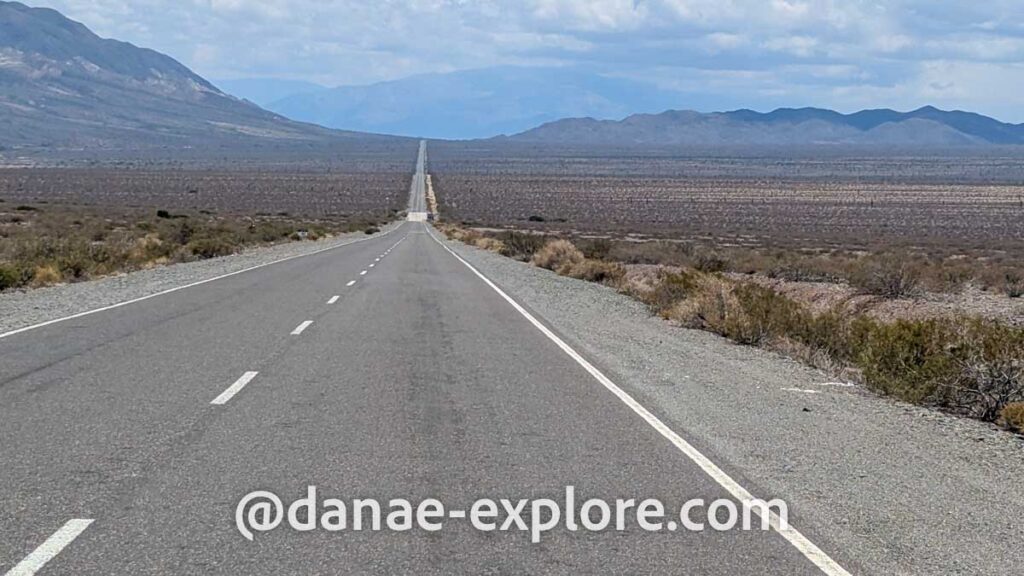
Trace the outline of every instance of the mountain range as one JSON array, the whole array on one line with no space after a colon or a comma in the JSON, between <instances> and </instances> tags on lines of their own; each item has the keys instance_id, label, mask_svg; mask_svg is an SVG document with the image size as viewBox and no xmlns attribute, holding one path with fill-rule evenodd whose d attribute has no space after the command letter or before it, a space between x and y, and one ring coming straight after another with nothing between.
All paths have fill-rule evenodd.
<instances>
[{"instance_id":1,"label":"mountain range","mask_svg":"<svg viewBox=\"0 0 1024 576\"><path fill-rule=\"evenodd\" d=\"M1009 124L972 112L944 111L928 106L907 113L883 109L844 114L819 108L783 108L767 113L745 110L710 113L664 109L678 107L681 94L629 79L608 77L580 68L509 66L440 74L425 74L371 85L327 88L304 81L264 79L227 81L230 95L167 55L115 40L104 39L56 11L0 0L0 149L28 147L75 148L161 146L235 145L272 142L311 143L370 137L366 132L454 139L498 137L517 142L586 145L795 146L826 145L944 147L1024 144L1024 125Z\"/></svg>"},{"instance_id":2,"label":"mountain range","mask_svg":"<svg viewBox=\"0 0 1024 576\"><path fill-rule=\"evenodd\" d=\"M672 110L657 114L635 114L618 121L589 118L562 119L510 136L513 141L555 144L629 145L783 146L834 145L944 147L987 145L1024 145L1024 125L1008 124L979 114L960 111L942 111L930 105L910 112L899 112L887 109L868 110L847 114L819 108L783 108L767 113L745 110L717 113Z\"/></svg>"},{"instance_id":3,"label":"mountain range","mask_svg":"<svg viewBox=\"0 0 1024 576\"><path fill-rule=\"evenodd\" d=\"M84 26L51 9L31 8L20 3L0 1L0 147L97 147L151 145L192 145L200 143L258 140L315 141L340 137L340 133L296 122L229 95L168 56L122 42L100 38Z\"/></svg>"},{"instance_id":4,"label":"mountain range","mask_svg":"<svg viewBox=\"0 0 1024 576\"><path fill-rule=\"evenodd\" d=\"M583 69L568 67L501 67L416 75L398 80L362 86L344 86L319 90L302 87L289 97L266 103L268 109L294 119L340 129L445 139L484 138L523 131L546 122L569 116L621 117L635 112L657 112L681 104L677 93L660 90L648 84L621 78L611 78ZM236 94L251 99L261 97L271 85L240 86L229 82L227 90L238 89Z\"/></svg>"},{"instance_id":5,"label":"mountain range","mask_svg":"<svg viewBox=\"0 0 1024 576\"><path fill-rule=\"evenodd\" d=\"M782 108L765 113L744 109L727 112L704 113L672 109L680 103L679 93L657 89L650 84L619 78L610 78L579 68L509 66L447 73L427 74L372 85L325 88L313 84L269 79L226 82L227 89L285 116L338 129L451 139L505 137L513 141L589 145L662 145L777 146L838 145L944 147L1024 144L1024 126L1005 123L976 113L940 110L929 105L906 113L882 108L846 114L819 108ZM292 94L275 100L271 97L291 90Z\"/></svg>"}]
</instances>

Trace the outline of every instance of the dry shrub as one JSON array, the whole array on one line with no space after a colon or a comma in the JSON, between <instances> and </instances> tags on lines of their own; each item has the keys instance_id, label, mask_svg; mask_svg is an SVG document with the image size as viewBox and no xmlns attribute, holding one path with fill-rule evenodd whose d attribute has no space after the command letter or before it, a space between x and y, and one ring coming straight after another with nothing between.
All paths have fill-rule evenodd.
<instances>
[{"instance_id":1,"label":"dry shrub","mask_svg":"<svg viewBox=\"0 0 1024 576\"><path fill-rule=\"evenodd\" d=\"M536 253L544 247L549 240L543 235L526 233L514 231L507 231L497 235L496 238L505 245L502 255L522 261L530 261Z\"/></svg>"},{"instance_id":2,"label":"dry shrub","mask_svg":"<svg viewBox=\"0 0 1024 576\"><path fill-rule=\"evenodd\" d=\"M451 233L449 234L449 238L466 243L467 244L473 245L484 236L481 233L472 229L456 228L451 228Z\"/></svg>"},{"instance_id":3,"label":"dry shrub","mask_svg":"<svg viewBox=\"0 0 1024 576\"><path fill-rule=\"evenodd\" d=\"M22 271L13 265L0 263L0 291L21 286L24 284L25 280Z\"/></svg>"},{"instance_id":4,"label":"dry shrub","mask_svg":"<svg viewBox=\"0 0 1024 576\"><path fill-rule=\"evenodd\" d=\"M235 253L239 248L229 241L219 238L202 238L191 241L186 247L193 255L202 259L206 259L226 256Z\"/></svg>"},{"instance_id":5,"label":"dry shrub","mask_svg":"<svg viewBox=\"0 0 1024 576\"><path fill-rule=\"evenodd\" d=\"M127 252L127 256L130 261L141 263L148 263L168 255L168 250L164 243L157 234L151 233L136 239Z\"/></svg>"},{"instance_id":6,"label":"dry shrub","mask_svg":"<svg viewBox=\"0 0 1024 576\"><path fill-rule=\"evenodd\" d=\"M505 244L501 241L490 237L481 237L475 241L475 246L478 248L499 253L503 252L506 248Z\"/></svg>"},{"instance_id":7,"label":"dry shrub","mask_svg":"<svg viewBox=\"0 0 1024 576\"><path fill-rule=\"evenodd\" d=\"M888 324L860 320L863 328L854 344L858 349L857 363L863 371L866 383L872 388L911 402L928 404L987 421L995 420L1003 406L1013 402L1024 401L1024 330L980 319L930 319L914 321L903 320Z\"/></svg>"},{"instance_id":8,"label":"dry shrub","mask_svg":"<svg viewBox=\"0 0 1024 576\"><path fill-rule=\"evenodd\" d=\"M878 256L869 256L862 259L853 270L849 277L850 284L865 293L890 298L912 297L919 293L921 274L920 267L911 262L909 258L896 255L887 254Z\"/></svg>"},{"instance_id":9,"label":"dry shrub","mask_svg":"<svg viewBox=\"0 0 1024 576\"><path fill-rule=\"evenodd\" d=\"M617 284L625 277L625 270L620 264L589 259L586 259L579 263L571 265L563 274L575 278L595 282L611 284Z\"/></svg>"},{"instance_id":10,"label":"dry shrub","mask_svg":"<svg viewBox=\"0 0 1024 576\"><path fill-rule=\"evenodd\" d=\"M1024 295L1024 273L1017 270L1009 270L1004 273L1003 282L1003 291L1011 298L1019 298Z\"/></svg>"},{"instance_id":11,"label":"dry shrub","mask_svg":"<svg viewBox=\"0 0 1024 576\"><path fill-rule=\"evenodd\" d=\"M957 371L955 381L942 387L938 399L942 406L986 421L993 421L999 416L1002 408L1010 403L1024 401L1024 330L985 320L973 319L955 322L955 339L947 345L947 350Z\"/></svg>"},{"instance_id":12,"label":"dry shrub","mask_svg":"<svg viewBox=\"0 0 1024 576\"><path fill-rule=\"evenodd\" d=\"M537 266L564 274L568 273L571 269L584 261L584 255L570 242L566 240L552 240L532 256L532 263Z\"/></svg>"},{"instance_id":13,"label":"dry shrub","mask_svg":"<svg viewBox=\"0 0 1024 576\"><path fill-rule=\"evenodd\" d=\"M671 272L664 269L659 269L657 278L651 287L643 286L635 287L627 284L626 290L648 305L655 313L667 318L669 313L678 303L689 297L697 287L697 278L695 274L683 272Z\"/></svg>"},{"instance_id":14,"label":"dry shrub","mask_svg":"<svg viewBox=\"0 0 1024 576\"><path fill-rule=\"evenodd\" d=\"M1008 404L1001 409L1000 416L1001 422L1008 428L1024 434L1024 402L1014 402Z\"/></svg>"},{"instance_id":15,"label":"dry shrub","mask_svg":"<svg viewBox=\"0 0 1024 576\"><path fill-rule=\"evenodd\" d=\"M38 287L50 285L58 283L62 281L62 276L59 269L54 264L44 264L36 267L32 273L31 287Z\"/></svg>"},{"instance_id":16,"label":"dry shrub","mask_svg":"<svg viewBox=\"0 0 1024 576\"><path fill-rule=\"evenodd\" d=\"M704 275L697 284L697 288L690 298L679 303L670 311L669 316L688 326L702 328L724 336L740 344L760 345L776 339L792 336L798 337L804 332L803 325L809 316L797 303L767 288L754 284L734 282L714 275Z\"/></svg>"},{"instance_id":17,"label":"dry shrub","mask_svg":"<svg viewBox=\"0 0 1024 576\"><path fill-rule=\"evenodd\" d=\"M890 324L874 323L865 331L858 347L857 364L862 368L866 384L876 390L912 403L923 403L934 396L940 382L952 381L955 369L950 356L944 353L945 346L953 337L947 324L935 320L921 321L907 321L901 320Z\"/></svg>"},{"instance_id":18,"label":"dry shrub","mask_svg":"<svg viewBox=\"0 0 1024 576\"><path fill-rule=\"evenodd\" d=\"M611 240L607 238L581 238L576 240L576 245L585 255L588 259L604 260L608 260L613 244Z\"/></svg>"},{"instance_id":19,"label":"dry shrub","mask_svg":"<svg viewBox=\"0 0 1024 576\"><path fill-rule=\"evenodd\" d=\"M659 241L636 242L632 241L616 241L608 248L605 258L628 264L653 264L677 266L688 265L694 253L693 244L675 242Z\"/></svg>"},{"instance_id":20,"label":"dry shrub","mask_svg":"<svg viewBox=\"0 0 1024 576\"><path fill-rule=\"evenodd\" d=\"M693 257L691 263L692 267L702 272L711 273L720 272L726 270L728 263L724 258L714 253L710 253L700 252Z\"/></svg>"},{"instance_id":21,"label":"dry shrub","mask_svg":"<svg viewBox=\"0 0 1024 576\"><path fill-rule=\"evenodd\" d=\"M741 341L748 341L743 335L745 320L743 312L735 296L733 282L717 276L709 275L697 276L693 287L686 298L677 302L662 315L668 318L675 320L688 327L708 330Z\"/></svg>"}]
</instances>

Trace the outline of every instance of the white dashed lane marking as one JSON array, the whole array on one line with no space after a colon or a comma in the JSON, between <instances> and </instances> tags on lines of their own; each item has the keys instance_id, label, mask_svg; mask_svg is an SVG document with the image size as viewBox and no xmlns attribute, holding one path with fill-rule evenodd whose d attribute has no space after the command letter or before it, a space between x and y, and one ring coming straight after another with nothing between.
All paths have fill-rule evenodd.
<instances>
[{"instance_id":1,"label":"white dashed lane marking","mask_svg":"<svg viewBox=\"0 0 1024 576\"><path fill-rule=\"evenodd\" d=\"M308 320L303 322L291 332L291 335L295 335L295 336L299 335L311 325L312 325L314 321Z\"/></svg>"},{"instance_id":2,"label":"white dashed lane marking","mask_svg":"<svg viewBox=\"0 0 1024 576\"><path fill-rule=\"evenodd\" d=\"M93 523L93 519L72 519L66 523L22 561L7 572L5 576L31 576L35 574L46 564L55 557L67 546L77 538L86 528Z\"/></svg>"},{"instance_id":3,"label":"white dashed lane marking","mask_svg":"<svg viewBox=\"0 0 1024 576\"><path fill-rule=\"evenodd\" d=\"M230 399L240 391L259 374L255 371L250 371L245 373L237 380L216 398L210 404L219 405L226 404Z\"/></svg>"},{"instance_id":4,"label":"white dashed lane marking","mask_svg":"<svg viewBox=\"0 0 1024 576\"><path fill-rule=\"evenodd\" d=\"M327 303L329 304L333 304L337 302L339 300L340 296L336 295L329 299Z\"/></svg>"}]
</instances>

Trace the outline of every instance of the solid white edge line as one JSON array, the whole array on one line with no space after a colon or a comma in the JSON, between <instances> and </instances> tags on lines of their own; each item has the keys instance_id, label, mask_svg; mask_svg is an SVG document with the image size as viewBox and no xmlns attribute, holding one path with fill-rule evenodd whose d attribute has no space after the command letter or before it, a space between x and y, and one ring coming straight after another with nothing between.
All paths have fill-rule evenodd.
<instances>
[{"instance_id":1,"label":"solid white edge line","mask_svg":"<svg viewBox=\"0 0 1024 576\"><path fill-rule=\"evenodd\" d=\"M349 287L350 287L357 283L355 282L357 281L353 280L349 282L348 282L346 286Z\"/></svg>"},{"instance_id":2,"label":"solid white edge line","mask_svg":"<svg viewBox=\"0 0 1024 576\"><path fill-rule=\"evenodd\" d=\"M35 574L46 564L55 557L67 546L77 538L95 520L89 519L72 519L67 522L28 556L7 572L5 576L31 576Z\"/></svg>"},{"instance_id":3,"label":"solid white edge line","mask_svg":"<svg viewBox=\"0 0 1024 576\"><path fill-rule=\"evenodd\" d=\"M0 334L0 339L54 324L118 308L208 283L288 261L309 256L371 240L390 234L404 225L404 221L397 226L379 235L364 238L360 238L337 245L324 248L307 253L294 255L225 274L165 290L137 298L51 320L20 328Z\"/></svg>"},{"instance_id":4,"label":"solid white edge line","mask_svg":"<svg viewBox=\"0 0 1024 576\"><path fill-rule=\"evenodd\" d=\"M425 224L429 236L488 285L524 317L604 386L695 463L709 476L741 503L754 500L754 496L693 446L681 437L584 358L484 275L435 236ZM769 522L772 528L784 538L825 574L829 576L853 576L845 569L792 526L782 527L777 515L769 511ZM754 507L755 511L761 512L759 508Z\"/></svg>"},{"instance_id":5,"label":"solid white edge line","mask_svg":"<svg viewBox=\"0 0 1024 576\"><path fill-rule=\"evenodd\" d=\"M259 374L255 370L246 372L211 402L211 404L218 405L226 404L230 399L240 391Z\"/></svg>"},{"instance_id":6,"label":"solid white edge line","mask_svg":"<svg viewBox=\"0 0 1024 576\"><path fill-rule=\"evenodd\" d=\"M311 325L312 325L314 321L308 320L303 322L291 332L291 335L298 336Z\"/></svg>"},{"instance_id":7,"label":"solid white edge line","mask_svg":"<svg viewBox=\"0 0 1024 576\"><path fill-rule=\"evenodd\" d=\"M334 296L333 296L326 302L329 304L333 304L337 302L339 300L340 296L336 295Z\"/></svg>"}]
</instances>

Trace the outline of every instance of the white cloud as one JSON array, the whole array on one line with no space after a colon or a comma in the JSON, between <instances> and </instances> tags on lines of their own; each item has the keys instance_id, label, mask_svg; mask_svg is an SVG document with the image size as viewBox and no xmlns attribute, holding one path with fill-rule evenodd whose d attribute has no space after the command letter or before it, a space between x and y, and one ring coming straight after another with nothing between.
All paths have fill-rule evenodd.
<instances>
[{"instance_id":1,"label":"white cloud","mask_svg":"<svg viewBox=\"0 0 1024 576\"><path fill-rule=\"evenodd\" d=\"M810 36L786 36L784 37L772 38L764 42L763 46L769 50L788 53L792 55L804 58L813 55L816 49L820 45L818 39Z\"/></svg>"},{"instance_id":2,"label":"white cloud","mask_svg":"<svg viewBox=\"0 0 1024 576\"><path fill-rule=\"evenodd\" d=\"M639 71L693 69L681 89L691 93L695 82L704 81L708 101L748 100L753 108L777 100L757 95L783 95L796 101L838 106L860 102L870 106L886 104L880 100L918 103L969 102L987 110L996 106L992 86L1016 92L999 96L1009 101L1024 93L1012 79L1020 77L1018 62L1024 61L1024 4L1017 0L966 3L955 0L563 0L49 0L37 0L87 24L102 35L131 41L172 55L211 78L264 77L300 78L330 84L366 83L418 73L513 64L579 64L613 75L635 74ZM1024 120L1024 111L1011 114Z\"/></svg>"}]
</instances>

